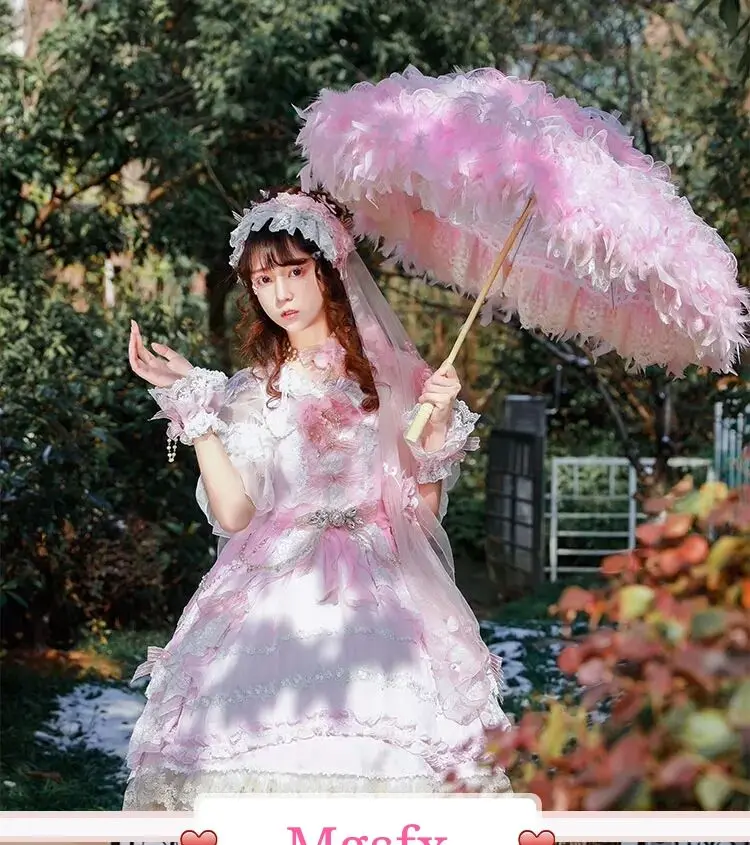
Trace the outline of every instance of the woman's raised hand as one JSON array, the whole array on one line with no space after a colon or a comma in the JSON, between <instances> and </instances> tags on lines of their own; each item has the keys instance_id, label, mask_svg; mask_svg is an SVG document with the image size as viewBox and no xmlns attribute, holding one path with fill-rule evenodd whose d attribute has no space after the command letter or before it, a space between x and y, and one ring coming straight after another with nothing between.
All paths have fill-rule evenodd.
<instances>
[{"instance_id":1,"label":"woman's raised hand","mask_svg":"<svg viewBox=\"0 0 750 845\"><path fill-rule=\"evenodd\" d=\"M166 345L154 342L151 345L156 355L149 351L144 344L138 325L135 321L131 320L131 330L129 342L129 363L134 373L152 385L158 387L169 387L176 381L189 373L193 368L189 361Z\"/></svg>"},{"instance_id":2,"label":"woman's raised hand","mask_svg":"<svg viewBox=\"0 0 750 845\"><path fill-rule=\"evenodd\" d=\"M461 390L461 384L456 371L452 365L443 365L432 375L426 381L418 401L420 403L430 403L435 407L430 420L430 426L447 427L451 421L454 402Z\"/></svg>"}]
</instances>

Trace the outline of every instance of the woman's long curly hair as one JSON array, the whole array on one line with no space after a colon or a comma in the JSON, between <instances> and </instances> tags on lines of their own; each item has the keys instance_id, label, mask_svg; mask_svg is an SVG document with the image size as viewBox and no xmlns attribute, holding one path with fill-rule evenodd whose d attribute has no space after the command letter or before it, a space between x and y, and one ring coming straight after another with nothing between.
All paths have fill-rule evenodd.
<instances>
[{"instance_id":1,"label":"woman's long curly hair","mask_svg":"<svg viewBox=\"0 0 750 845\"><path fill-rule=\"evenodd\" d=\"M254 255L260 253L264 265L274 267L288 263L301 251L315 258L317 279L321 285L324 311L331 330L345 352L344 365L346 373L358 383L364 395L361 408L368 413L378 409L379 401L371 365L365 355L349 301L340 274L321 253L315 244L305 239L297 231L292 235L285 231L271 232L266 225L259 231L250 233L237 267L237 275L246 295L239 300L240 319L237 325L240 352L244 360L260 366L268 373L268 386L269 402L280 399L279 380L281 369L290 350L287 332L271 320L262 308L250 282ZM344 225L350 225L344 209L323 192L310 192L311 196L324 201L329 208L334 209ZM270 193L267 198L271 198L280 192L297 193L300 189L281 189Z\"/></svg>"}]
</instances>

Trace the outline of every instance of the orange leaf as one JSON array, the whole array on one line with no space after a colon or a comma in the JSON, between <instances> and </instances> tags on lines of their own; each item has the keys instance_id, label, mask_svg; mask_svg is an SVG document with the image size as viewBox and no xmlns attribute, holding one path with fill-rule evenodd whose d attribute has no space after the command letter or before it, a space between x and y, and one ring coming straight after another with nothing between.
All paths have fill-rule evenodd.
<instances>
[{"instance_id":1,"label":"orange leaf","mask_svg":"<svg viewBox=\"0 0 750 845\"><path fill-rule=\"evenodd\" d=\"M678 574L682 569L684 565L684 561L678 549L672 548L663 550L656 558L654 562L658 565L658 570L666 577L671 578Z\"/></svg>"},{"instance_id":2,"label":"orange leaf","mask_svg":"<svg viewBox=\"0 0 750 845\"><path fill-rule=\"evenodd\" d=\"M603 574L608 576L612 576L620 574L624 572L634 572L640 570L640 562L637 556L631 553L612 555L605 558L600 565L600 569Z\"/></svg>"},{"instance_id":3,"label":"orange leaf","mask_svg":"<svg viewBox=\"0 0 750 845\"><path fill-rule=\"evenodd\" d=\"M742 582L742 604L745 609L750 609L750 579L744 579Z\"/></svg>"},{"instance_id":4,"label":"orange leaf","mask_svg":"<svg viewBox=\"0 0 750 845\"><path fill-rule=\"evenodd\" d=\"M692 534L684 540L678 549L682 556L684 563L690 566L694 566L704 561L708 555L710 547L706 538L698 534Z\"/></svg>"},{"instance_id":5,"label":"orange leaf","mask_svg":"<svg viewBox=\"0 0 750 845\"><path fill-rule=\"evenodd\" d=\"M589 591L576 586L566 588L559 601L558 606L559 612L566 614L575 614L579 612L585 612L592 607L595 601L594 595Z\"/></svg>"},{"instance_id":6,"label":"orange leaf","mask_svg":"<svg viewBox=\"0 0 750 845\"><path fill-rule=\"evenodd\" d=\"M581 656L580 649L576 646L568 646L562 650L557 661L558 666L563 673L569 675L573 675L578 669L581 663Z\"/></svg>"},{"instance_id":7,"label":"orange leaf","mask_svg":"<svg viewBox=\"0 0 750 845\"><path fill-rule=\"evenodd\" d=\"M671 514L663 524L663 533L665 538L671 540L679 539L685 536L691 529L693 522L693 516L690 514Z\"/></svg>"},{"instance_id":8,"label":"orange leaf","mask_svg":"<svg viewBox=\"0 0 750 845\"><path fill-rule=\"evenodd\" d=\"M664 534L664 524L653 522L644 524L638 527L635 534L636 538L641 545L646 546L656 546L662 541Z\"/></svg>"},{"instance_id":9,"label":"orange leaf","mask_svg":"<svg viewBox=\"0 0 750 845\"><path fill-rule=\"evenodd\" d=\"M694 488L694 482L692 476L688 475L680 480L671 490L671 494L677 497L683 496L691 492Z\"/></svg>"},{"instance_id":10,"label":"orange leaf","mask_svg":"<svg viewBox=\"0 0 750 845\"><path fill-rule=\"evenodd\" d=\"M647 499L643 504L642 508L644 513L648 515L657 515L665 511L670 510L674 503L674 497L670 495L665 497Z\"/></svg>"}]
</instances>

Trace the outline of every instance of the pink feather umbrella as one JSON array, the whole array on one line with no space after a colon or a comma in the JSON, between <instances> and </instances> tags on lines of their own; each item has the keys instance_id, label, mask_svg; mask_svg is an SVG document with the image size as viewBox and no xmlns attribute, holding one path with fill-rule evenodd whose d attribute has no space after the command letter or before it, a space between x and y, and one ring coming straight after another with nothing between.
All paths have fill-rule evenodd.
<instances>
[{"instance_id":1,"label":"pink feather umbrella","mask_svg":"<svg viewBox=\"0 0 750 845\"><path fill-rule=\"evenodd\" d=\"M699 218L670 181L668 168L636 150L622 125L612 116L551 95L543 85L507 77L492 68L431 78L411 67L376 84L362 83L345 92L325 90L301 116L305 122L297 140L307 160L301 175L303 188L321 185L353 212L357 232L379 242L384 252L399 259L407 270L421 273L477 299L447 360L452 364L471 325L484 305L484 318L515 312L523 325L559 338L575 338L599 353L613 349L635 367L660 364L676 375L693 363L728 373L745 345L749 295L737 283L737 261L715 230ZM407 436L417 438L432 409L425 406Z\"/></svg>"}]
</instances>

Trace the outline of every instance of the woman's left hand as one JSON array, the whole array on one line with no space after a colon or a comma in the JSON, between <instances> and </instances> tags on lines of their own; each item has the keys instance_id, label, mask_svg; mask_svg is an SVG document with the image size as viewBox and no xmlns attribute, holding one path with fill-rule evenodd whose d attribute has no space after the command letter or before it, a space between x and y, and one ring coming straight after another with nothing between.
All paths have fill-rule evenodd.
<instances>
[{"instance_id":1,"label":"woman's left hand","mask_svg":"<svg viewBox=\"0 0 750 845\"><path fill-rule=\"evenodd\" d=\"M420 404L429 403L435 407L430 420L431 427L448 428L452 417L454 402L461 391L461 385L455 368L451 365L443 365L432 375L426 381L418 401Z\"/></svg>"}]
</instances>

